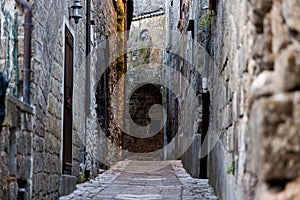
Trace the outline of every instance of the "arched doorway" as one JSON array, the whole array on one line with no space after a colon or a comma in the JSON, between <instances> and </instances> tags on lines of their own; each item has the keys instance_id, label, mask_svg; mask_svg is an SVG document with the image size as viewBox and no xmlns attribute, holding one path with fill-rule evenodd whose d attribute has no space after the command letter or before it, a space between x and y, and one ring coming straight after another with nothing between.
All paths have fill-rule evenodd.
<instances>
[{"instance_id":1,"label":"arched doorway","mask_svg":"<svg viewBox=\"0 0 300 200\"><path fill-rule=\"evenodd\" d=\"M147 84L140 87L134 91L130 97L129 102L129 111L131 119L139 126L146 126L150 124L162 123L158 118L156 123L155 119L151 119L149 115L149 111L152 106L156 104L162 105L162 94L160 90L160 86L151 84ZM158 133L150 137L144 138L139 138L123 133L123 150L134 153L146 153L153 152L157 150L162 149L164 144L164 131L162 128ZM160 160L164 156L160 155L156 155L158 156L154 159ZM147 132L151 132L151 124L149 127L150 130L147 130ZM142 158L145 159L150 159L148 158Z\"/></svg>"}]
</instances>

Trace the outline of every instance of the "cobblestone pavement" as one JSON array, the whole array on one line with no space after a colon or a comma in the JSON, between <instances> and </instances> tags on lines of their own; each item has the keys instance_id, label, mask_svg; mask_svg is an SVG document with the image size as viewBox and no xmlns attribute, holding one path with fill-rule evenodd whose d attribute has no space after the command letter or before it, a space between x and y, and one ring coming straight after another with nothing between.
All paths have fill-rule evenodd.
<instances>
[{"instance_id":1,"label":"cobblestone pavement","mask_svg":"<svg viewBox=\"0 0 300 200\"><path fill-rule=\"evenodd\" d=\"M113 200L111 199L124 200L153 200L157 199L176 200L190 200L194 199L207 200L217 200L217 198L214 194L213 190L209 185L207 179L197 179L191 178L189 174L184 169L180 161L127 161L129 160L119 162L109 170L98 176L95 180L77 185L77 190L68 196L60 197L60 200L68 200L75 199L77 200L94 199Z\"/></svg>"}]
</instances>

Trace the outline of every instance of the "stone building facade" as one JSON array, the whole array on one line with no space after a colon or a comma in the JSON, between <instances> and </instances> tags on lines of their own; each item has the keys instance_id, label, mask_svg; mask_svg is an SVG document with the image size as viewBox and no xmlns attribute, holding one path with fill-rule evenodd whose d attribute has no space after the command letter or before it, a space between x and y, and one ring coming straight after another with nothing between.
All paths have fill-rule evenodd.
<instances>
[{"instance_id":1,"label":"stone building facade","mask_svg":"<svg viewBox=\"0 0 300 200\"><path fill-rule=\"evenodd\" d=\"M56 199L61 195L71 192L75 187L75 183L82 180L86 171L92 177L103 163L101 154L108 154L109 144L112 140L105 141L106 137L102 137L97 115L96 88L100 75L97 69L102 67L98 64L98 54L90 53L90 67L87 63L87 45L91 44L91 51L96 50L102 41L117 31L119 7L125 10L127 2L119 1L91 1L91 17L93 25L90 30L91 34L91 41L87 41L86 27L87 21L86 17L88 1L81 1L83 12L82 18L77 25L73 19L69 19L69 8L74 1L31 1L26 3L32 7L32 20L31 59L31 104L23 102L24 98L22 94L23 72L24 32L23 28L24 20L24 8L13 1L1 0L0 19L0 47L1 51L0 55L1 71L7 75L10 81L6 99L6 119L2 126L0 150L1 154L0 165L0 199L14 199L18 198L31 199ZM126 12L124 12L119 28L126 29ZM114 76L114 70L111 70L110 76ZM109 89L113 89L113 85L109 85Z\"/></svg>"},{"instance_id":2,"label":"stone building facade","mask_svg":"<svg viewBox=\"0 0 300 200\"><path fill-rule=\"evenodd\" d=\"M163 129L158 130L156 134L153 133L156 131L150 123L156 120L159 124L162 117L158 116L150 116L150 108L156 104L162 105L162 98L161 87L158 81L155 83L148 83L149 78L155 76L156 80L161 80L162 78L162 67L160 66L163 60L163 49L157 49L153 48L159 36L152 38L151 31L165 26L164 21L164 10L162 6L163 1L141 1L137 0L133 2L133 16L127 42L127 70L125 80L125 101L127 108L125 111L129 111L128 115L126 115L124 123L129 126L123 128L129 132L124 132L122 137L123 143L122 147L124 151L123 158L130 158L146 160L163 160L164 133ZM131 120L139 126L144 127L148 126L148 128L143 129L143 135L146 136L141 138L132 134L133 132L137 132L136 127L130 125Z\"/></svg>"},{"instance_id":3,"label":"stone building facade","mask_svg":"<svg viewBox=\"0 0 300 200\"><path fill-rule=\"evenodd\" d=\"M203 143L203 135L208 128L207 134L214 143L209 143L208 150L212 149L208 157L207 174L220 199L297 199L299 195L299 140L298 108L299 104L298 95L299 85L299 63L297 55L299 54L299 14L299 1L225 1L211 0L209 1L166 1L166 24L173 30L180 30L181 34L189 34L188 21L194 20L194 39L210 54L211 62L207 65L199 65L201 69L200 76L193 79L193 75L185 75L192 84L198 85L202 98L202 108L199 112L201 143ZM173 46L167 46L166 61L170 66L181 68L189 66L176 55L167 52ZM167 102L173 108L180 104L172 95ZM179 46L184 53L193 49L187 42L185 46ZM194 173L189 166L194 166L185 161L185 154L182 158L188 171ZM206 165L201 165L206 162L203 158L200 162L200 178ZM169 121L169 126L176 128L176 117ZM170 34L168 43L176 44L176 39L172 39ZM196 57L201 63L204 56L198 53ZM169 115L176 116L176 110L172 109ZM204 90L207 82L208 93ZM186 57L192 59L191 55Z\"/></svg>"},{"instance_id":4,"label":"stone building facade","mask_svg":"<svg viewBox=\"0 0 300 200\"><path fill-rule=\"evenodd\" d=\"M260 1L253 0L249 1L209 1L215 5L212 17L214 22L211 29L210 51L216 66L210 69L210 76L212 93L210 134L222 133L209 158L210 181L221 199L299 199L299 164L300 160L299 121L299 44L300 28L299 19L300 3L296 0L272 1L266 0Z\"/></svg>"},{"instance_id":5,"label":"stone building facade","mask_svg":"<svg viewBox=\"0 0 300 200\"><path fill-rule=\"evenodd\" d=\"M96 110L97 114L97 120L99 123L98 130L100 133L100 138L98 148L100 163L104 168L109 167L122 158L122 129L124 118L124 96L125 84L122 78L127 69L126 58L126 45L127 37L126 32L130 27L132 15L131 13L133 4L131 0L126 1L118 0L118 1L97 2L98 7L102 9L102 13L94 13L100 16L99 25L97 31L97 51L95 51L92 57L97 61L93 78L95 80L93 89L95 92L95 102L97 106ZM115 7L115 12L112 11L113 2Z\"/></svg>"},{"instance_id":6,"label":"stone building facade","mask_svg":"<svg viewBox=\"0 0 300 200\"><path fill-rule=\"evenodd\" d=\"M23 93L24 22L24 9L11 0L1 0L0 11L0 69L8 76L9 82L6 99L6 117L0 137L0 199L13 199L19 198L30 199L55 199L73 190L76 182L81 180L85 171L95 175L98 168L110 166L115 161L122 158L122 147L133 148L133 152L141 152L140 146L154 143L160 150L163 143L163 159L182 159L185 167L194 177L208 177L220 199L276 199L292 200L299 198L300 174L300 144L299 135L300 123L299 62L300 32L299 17L300 5L298 0L251 0L247 1L227 0L193 0L135 1L110 0L104 1L91 1L93 25L91 29L91 54L87 57L86 15L76 24L69 17L68 7L72 4L72 0L50 1L30 1L33 17L31 60L31 104L25 103ZM163 132L164 136L159 135L148 143L139 139L135 147L131 137L125 138L121 128L126 121L124 115L125 103L132 106L130 110L138 124L144 125L149 119L147 114L136 104L142 101L148 109L151 104L163 104L168 120ZM148 42L146 29L150 27L161 27L167 34L157 36L165 42L164 50L153 51L143 50L126 54L126 45L130 45L130 41L126 44L127 36L121 33L133 26L140 30L131 38ZM132 95L126 92L136 80L132 80L137 66L150 62L165 64L157 71L147 71L158 79L165 80L165 88L154 84L139 89ZM217 138L216 143L210 143L208 149L213 148L208 157L198 157L206 150L202 148L206 136ZM193 104L187 104L185 97L195 95ZM84 14L87 10L87 0L82 2ZM131 25L129 14L132 10L134 20ZM139 96L146 96L148 101L139 100ZM128 80L121 79L127 70ZM111 36L119 33L118 41ZM178 71L182 75L174 80ZM149 145L148 150L153 151L153 146ZM201 52L196 45L202 46Z\"/></svg>"},{"instance_id":7,"label":"stone building facade","mask_svg":"<svg viewBox=\"0 0 300 200\"><path fill-rule=\"evenodd\" d=\"M166 36L166 50L164 58L165 69L166 87L170 88L174 88L178 87L178 91L170 89L165 93L168 120L166 129L168 141L175 140L175 144L167 148L167 155L175 155L180 156L185 168L193 177L201 177L201 172L199 155L201 144L201 135L203 135L201 130L202 118L202 70L201 62L198 58L203 52L197 42L199 37L197 33L199 28L197 21L199 13L200 1L186 1L174 0L172 1L166 1L166 29L168 30ZM181 73L179 80L173 78L177 73ZM179 136L177 140L176 135ZM196 106L191 105L196 104Z\"/></svg>"}]
</instances>

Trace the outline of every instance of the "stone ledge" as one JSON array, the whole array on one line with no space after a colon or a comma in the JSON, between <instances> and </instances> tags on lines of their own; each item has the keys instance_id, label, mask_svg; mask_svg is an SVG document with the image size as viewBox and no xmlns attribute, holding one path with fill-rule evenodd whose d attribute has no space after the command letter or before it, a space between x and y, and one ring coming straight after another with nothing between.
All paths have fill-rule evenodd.
<instances>
[{"instance_id":1,"label":"stone ledge","mask_svg":"<svg viewBox=\"0 0 300 200\"><path fill-rule=\"evenodd\" d=\"M76 184L77 178L74 176L67 175L63 175L60 177L59 192L59 196L62 196L67 195L73 192L76 188Z\"/></svg>"},{"instance_id":2,"label":"stone ledge","mask_svg":"<svg viewBox=\"0 0 300 200\"><path fill-rule=\"evenodd\" d=\"M34 107L30 105L29 105L26 103L13 96L9 94L7 95L6 96L6 102L10 103L15 104L20 111L23 111L27 113L33 114L34 112Z\"/></svg>"},{"instance_id":3,"label":"stone ledge","mask_svg":"<svg viewBox=\"0 0 300 200\"><path fill-rule=\"evenodd\" d=\"M2 126L16 127L20 127L26 123L26 125L27 129L32 130L32 120L30 116L34 115L34 107L25 103L17 98L9 94L7 96L6 94L5 104L6 104L5 108L5 112L6 114L4 122L3 121Z\"/></svg>"},{"instance_id":4,"label":"stone ledge","mask_svg":"<svg viewBox=\"0 0 300 200\"><path fill-rule=\"evenodd\" d=\"M132 21L138 21L143 19L150 18L163 15L165 14L164 11L165 10L159 10L157 11L150 12L148 13L144 13L140 15L136 16L133 17Z\"/></svg>"}]
</instances>

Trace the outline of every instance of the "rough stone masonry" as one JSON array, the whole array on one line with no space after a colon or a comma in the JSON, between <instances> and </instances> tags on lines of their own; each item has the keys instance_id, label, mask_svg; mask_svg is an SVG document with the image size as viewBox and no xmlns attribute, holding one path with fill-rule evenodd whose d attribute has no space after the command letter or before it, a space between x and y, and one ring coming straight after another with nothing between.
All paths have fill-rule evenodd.
<instances>
[{"instance_id":1,"label":"rough stone masonry","mask_svg":"<svg viewBox=\"0 0 300 200\"><path fill-rule=\"evenodd\" d=\"M300 97L299 87L300 67L300 2L296 0L253 0L247 1L223 0L209 2L217 5L212 12L213 24L211 28L210 52L216 65L210 68L210 88L212 96L210 134L221 132L221 136L209 158L209 168L210 182L214 187L220 199L267 199L294 200L299 199L300 175L300 117L299 113Z\"/></svg>"},{"instance_id":2,"label":"rough stone masonry","mask_svg":"<svg viewBox=\"0 0 300 200\"><path fill-rule=\"evenodd\" d=\"M86 18L84 13L82 18L77 25L69 16L68 8L72 1L32 1L28 2L32 7L33 20L32 25L33 29L32 33L31 66L31 105L25 104L22 100L22 70L24 34L23 28L24 20L24 9L11 0L2 0L0 7L0 58L1 70L7 74L10 80L9 88L6 103L6 117L0 137L1 144L0 149L0 199L16 199L22 196L26 199L57 199L61 195L71 192L75 187L76 181L82 178L80 163L87 165L93 175L100 166L99 147L103 156L114 154L108 150L112 140L105 137L100 139L96 111L95 88L97 84L97 69L98 65L91 70L91 80L85 80L87 76L85 59L86 55ZM95 49L105 38L116 32L117 22L117 4L113 0L104 2L92 1L92 17L95 22L92 32L91 48ZM66 50L66 30L69 30L73 42L72 53L72 89L71 93L72 105L71 118L64 119L64 109L65 102L64 97L68 91L64 91ZM71 121L71 138L67 145L72 147L69 153L71 164L70 170L67 175L63 170L63 145L64 141L63 130L66 121ZM84 86L90 81L91 93L87 93ZM89 94L92 100L89 106L85 99ZM115 68L111 74L111 81L115 81ZM85 11L87 1L80 1ZM120 27L125 28L124 15ZM90 112L90 116L86 115L86 106ZM121 9L125 4L119 1ZM108 88L114 90L113 83ZM98 60L94 56L93 61Z\"/></svg>"}]
</instances>

